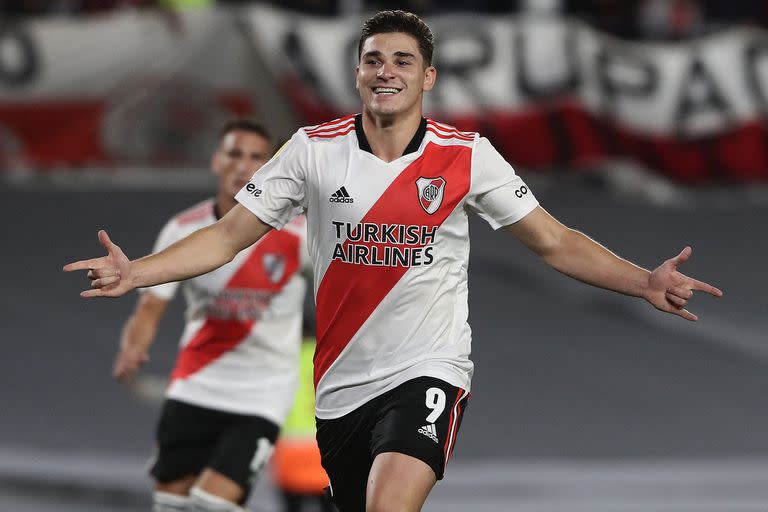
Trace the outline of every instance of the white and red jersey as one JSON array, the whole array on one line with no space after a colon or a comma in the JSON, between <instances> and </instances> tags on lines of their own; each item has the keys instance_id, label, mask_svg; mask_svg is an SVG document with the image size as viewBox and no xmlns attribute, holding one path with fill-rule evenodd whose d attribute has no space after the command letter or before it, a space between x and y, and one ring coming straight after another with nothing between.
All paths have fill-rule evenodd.
<instances>
[{"instance_id":1,"label":"white and red jersey","mask_svg":"<svg viewBox=\"0 0 768 512\"><path fill-rule=\"evenodd\" d=\"M180 341L180 350L166 395L170 398L205 407L236 413L262 416L281 425L292 404L298 376L298 361L302 330L302 313L306 284L300 272L307 262L305 217L296 218L280 231L271 231L255 244L239 253L233 261L209 273L181 282L172 282L151 287L144 290L166 300L172 299L181 284L187 304L185 329ZM207 200L173 217L162 230L155 244L155 253L199 229L214 223L217 219L213 200Z\"/></svg>"},{"instance_id":2,"label":"white and red jersey","mask_svg":"<svg viewBox=\"0 0 768 512\"><path fill-rule=\"evenodd\" d=\"M521 179L486 139L425 118L402 157L387 163L372 154L358 114L317 126L300 129L273 159L265 165L235 197L263 221L279 229L303 211L307 215L309 252L314 266L314 287L317 311L317 344L315 356L316 415L324 420L341 416L411 378L433 376L468 391L474 366L470 360L471 332L468 323L467 267L469 254L468 211L475 211L494 228L515 223L539 204Z\"/></svg>"}]
</instances>

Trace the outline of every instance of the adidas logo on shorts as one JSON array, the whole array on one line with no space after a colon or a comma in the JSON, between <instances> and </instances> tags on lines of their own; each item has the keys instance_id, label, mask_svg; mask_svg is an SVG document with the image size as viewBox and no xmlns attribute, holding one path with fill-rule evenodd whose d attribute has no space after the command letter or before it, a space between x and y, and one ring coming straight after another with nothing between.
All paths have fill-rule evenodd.
<instances>
[{"instance_id":1,"label":"adidas logo on shorts","mask_svg":"<svg viewBox=\"0 0 768 512\"><path fill-rule=\"evenodd\" d=\"M429 424L418 428L418 432L430 438L436 443L438 443L437 433L436 428L434 424Z\"/></svg>"},{"instance_id":2,"label":"adidas logo on shorts","mask_svg":"<svg viewBox=\"0 0 768 512\"><path fill-rule=\"evenodd\" d=\"M336 203L353 203L354 199L350 197L345 187L343 186L335 192L329 199L329 202Z\"/></svg>"}]
</instances>

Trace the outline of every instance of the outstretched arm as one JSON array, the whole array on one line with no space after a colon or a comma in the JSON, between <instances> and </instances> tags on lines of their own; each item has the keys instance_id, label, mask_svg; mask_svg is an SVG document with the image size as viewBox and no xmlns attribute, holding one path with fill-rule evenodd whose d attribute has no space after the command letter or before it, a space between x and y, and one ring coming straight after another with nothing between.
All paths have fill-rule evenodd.
<instances>
[{"instance_id":1,"label":"outstretched arm","mask_svg":"<svg viewBox=\"0 0 768 512\"><path fill-rule=\"evenodd\" d=\"M120 380L127 380L133 377L141 365L149 360L149 349L154 341L159 323L167 308L168 301L148 291L140 295L133 314L128 318L123 327L120 340L119 349L114 364L113 373L114 377Z\"/></svg>"},{"instance_id":2,"label":"outstretched arm","mask_svg":"<svg viewBox=\"0 0 768 512\"><path fill-rule=\"evenodd\" d=\"M666 261L652 272L639 267L628 261L619 257L584 234L563 225L541 208L537 208L516 223L505 228L537 254L548 264L560 272L586 283L628 295L643 298L659 310L678 315L688 320L696 321L698 317L684 308L695 291L702 291L718 297L723 294L720 290L708 284L691 278L677 271L677 267L688 259L693 251L687 246L680 254Z\"/></svg>"},{"instance_id":3,"label":"outstretched arm","mask_svg":"<svg viewBox=\"0 0 768 512\"><path fill-rule=\"evenodd\" d=\"M82 297L118 297L136 288L150 286L162 283L183 280L209 272L231 261L237 253L255 242L269 231L270 227L245 208L238 204L216 223L195 232L158 253L132 261L127 258L120 248L111 241L105 231L99 231L99 240L108 253L103 257L78 261L64 266L64 271L88 270L88 276L91 281L91 289L81 292Z\"/></svg>"}]
</instances>

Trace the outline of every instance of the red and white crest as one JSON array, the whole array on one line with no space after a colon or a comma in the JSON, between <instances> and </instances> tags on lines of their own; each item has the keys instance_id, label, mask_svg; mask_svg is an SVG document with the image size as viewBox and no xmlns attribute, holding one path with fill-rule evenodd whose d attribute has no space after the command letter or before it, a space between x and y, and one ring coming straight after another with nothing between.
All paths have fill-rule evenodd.
<instances>
[{"instance_id":1,"label":"red and white crest","mask_svg":"<svg viewBox=\"0 0 768 512\"><path fill-rule=\"evenodd\" d=\"M273 284L277 284L281 280L285 273L286 265L285 256L278 254L268 253L263 255L262 261L264 269L269 279Z\"/></svg>"},{"instance_id":2,"label":"red and white crest","mask_svg":"<svg viewBox=\"0 0 768 512\"><path fill-rule=\"evenodd\" d=\"M428 214L434 214L439 208L443 199L446 180L441 177L428 178L420 177L416 182L418 194L418 198L421 205Z\"/></svg>"}]
</instances>

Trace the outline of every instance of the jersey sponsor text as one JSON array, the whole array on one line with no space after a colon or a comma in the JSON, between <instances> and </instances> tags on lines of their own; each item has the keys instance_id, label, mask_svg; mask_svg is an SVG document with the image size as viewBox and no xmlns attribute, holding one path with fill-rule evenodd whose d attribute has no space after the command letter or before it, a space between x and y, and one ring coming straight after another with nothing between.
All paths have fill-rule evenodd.
<instances>
[{"instance_id":1,"label":"jersey sponsor text","mask_svg":"<svg viewBox=\"0 0 768 512\"><path fill-rule=\"evenodd\" d=\"M346 243L340 241L335 244L332 259L348 263L361 265L378 266L407 267L429 265L434 261L432 244L434 244L437 226L394 224L360 223L354 224L332 221L337 240L346 239Z\"/></svg>"}]
</instances>

